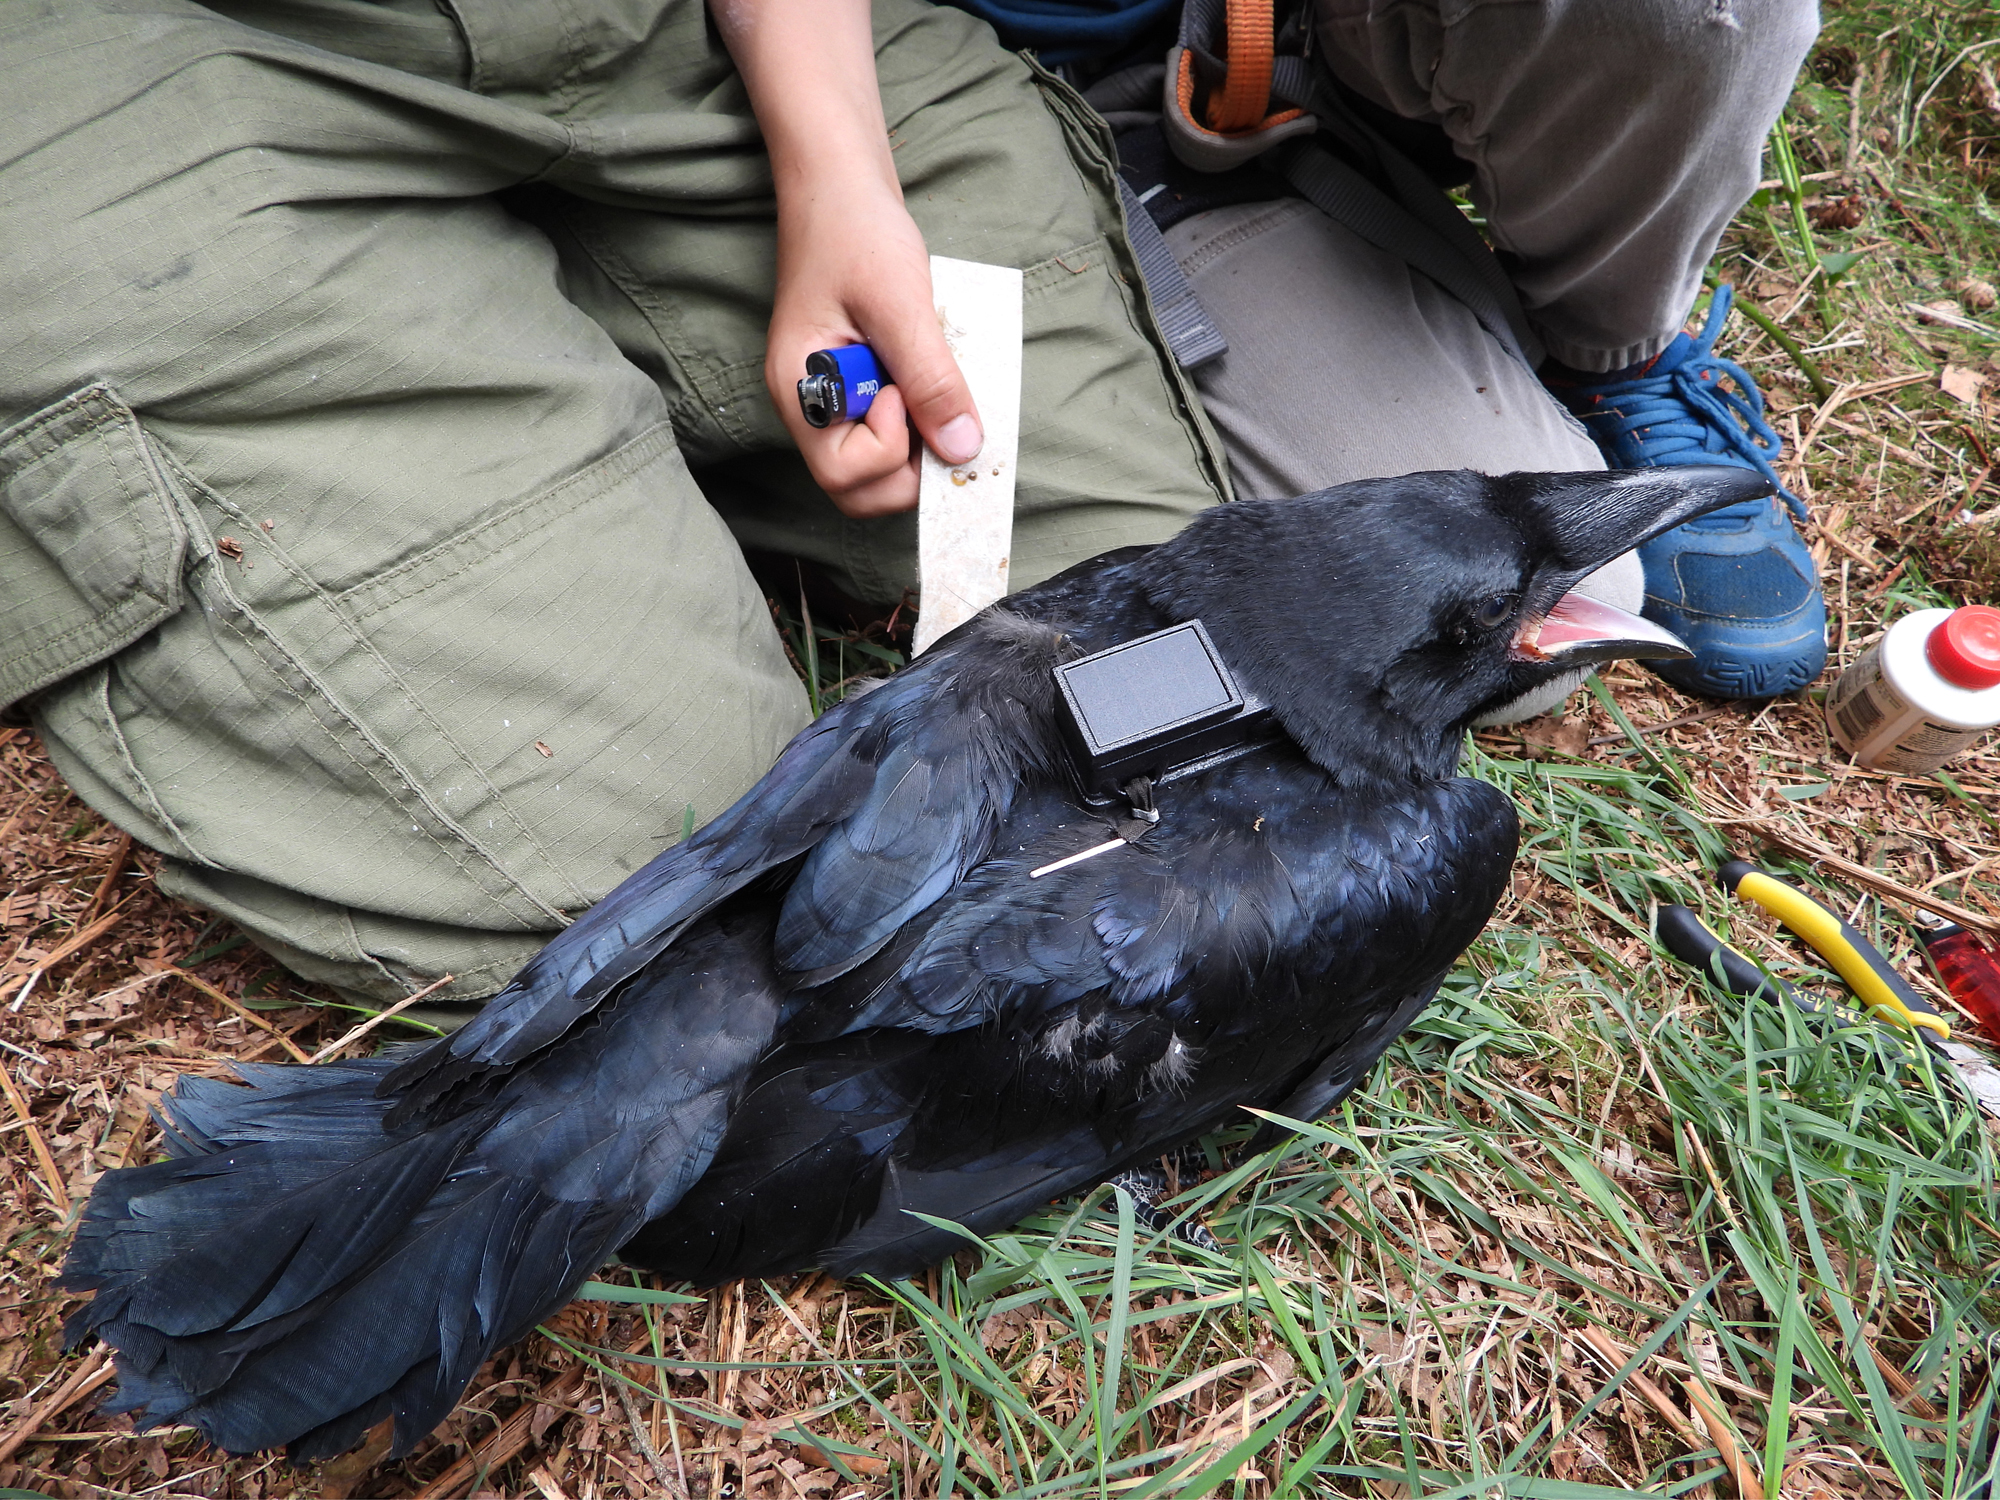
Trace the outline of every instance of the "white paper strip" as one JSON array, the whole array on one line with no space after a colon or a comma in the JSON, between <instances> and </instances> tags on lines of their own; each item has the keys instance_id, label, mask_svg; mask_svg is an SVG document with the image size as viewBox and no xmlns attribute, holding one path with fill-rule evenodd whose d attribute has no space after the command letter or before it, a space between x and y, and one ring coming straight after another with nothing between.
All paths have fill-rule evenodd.
<instances>
[{"instance_id":1,"label":"white paper strip","mask_svg":"<svg viewBox=\"0 0 2000 1500\"><path fill-rule=\"evenodd\" d=\"M1022 368L1022 273L1017 269L932 256L931 269L936 308L944 335L971 390L985 438L981 453L969 463L948 466L926 447L921 462L919 518L920 610L913 648L918 653L1006 593L1016 476Z\"/></svg>"}]
</instances>

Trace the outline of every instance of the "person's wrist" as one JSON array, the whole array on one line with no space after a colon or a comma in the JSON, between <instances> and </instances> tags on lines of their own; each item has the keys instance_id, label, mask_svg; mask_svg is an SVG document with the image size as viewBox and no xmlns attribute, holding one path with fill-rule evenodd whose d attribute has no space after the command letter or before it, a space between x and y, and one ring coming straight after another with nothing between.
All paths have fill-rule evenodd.
<instances>
[{"instance_id":1,"label":"person's wrist","mask_svg":"<svg viewBox=\"0 0 2000 1500\"><path fill-rule=\"evenodd\" d=\"M843 166L830 163L817 172L795 172L778 178L777 215L780 242L803 233L833 232L849 237L860 233L878 235L885 227L898 228L908 215L899 184L891 174L886 180L871 172L856 173L852 162Z\"/></svg>"}]
</instances>

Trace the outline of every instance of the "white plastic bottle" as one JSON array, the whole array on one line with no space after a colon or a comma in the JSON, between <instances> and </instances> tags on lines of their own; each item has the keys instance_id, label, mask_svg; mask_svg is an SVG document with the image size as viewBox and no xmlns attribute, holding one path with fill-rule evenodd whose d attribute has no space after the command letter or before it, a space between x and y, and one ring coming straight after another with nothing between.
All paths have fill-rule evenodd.
<instances>
[{"instance_id":1,"label":"white plastic bottle","mask_svg":"<svg viewBox=\"0 0 2000 1500\"><path fill-rule=\"evenodd\" d=\"M1971 604L1954 610L1939 608L1917 611L1900 620L1837 679L1825 702L1832 736L1864 766L1907 775L1928 775L2000 722L2000 609Z\"/></svg>"}]
</instances>

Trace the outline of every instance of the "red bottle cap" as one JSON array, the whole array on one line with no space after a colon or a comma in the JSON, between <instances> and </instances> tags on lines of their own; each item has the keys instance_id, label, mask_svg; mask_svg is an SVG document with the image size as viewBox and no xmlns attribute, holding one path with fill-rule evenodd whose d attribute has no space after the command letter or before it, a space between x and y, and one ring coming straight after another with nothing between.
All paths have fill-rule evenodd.
<instances>
[{"instance_id":1,"label":"red bottle cap","mask_svg":"<svg viewBox=\"0 0 2000 1500\"><path fill-rule=\"evenodd\" d=\"M1926 654L1931 666L1945 679L1964 689L1981 690L2000 685L2000 609L1975 604L1956 609L1927 637Z\"/></svg>"}]
</instances>

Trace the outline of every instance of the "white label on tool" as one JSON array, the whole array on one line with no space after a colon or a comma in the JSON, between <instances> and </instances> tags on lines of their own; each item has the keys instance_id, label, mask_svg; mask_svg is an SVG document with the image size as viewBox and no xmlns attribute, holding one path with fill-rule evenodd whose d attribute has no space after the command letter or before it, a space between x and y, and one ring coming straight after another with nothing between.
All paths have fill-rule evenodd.
<instances>
[{"instance_id":1,"label":"white label on tool","mask_svg":"<svg viewBox=\"0 0 2000 1500\"><path fill-rule=\"evenodd\" d=\"M919 521L920 610L913 647L917 653L1007 593L1021 399L1023 277L1018 269L931 256L934 299L942 331L970 387L984 435L982 451L968 463L948 466L926 447L921 462Z\"/></svg>"}]
</instances>

